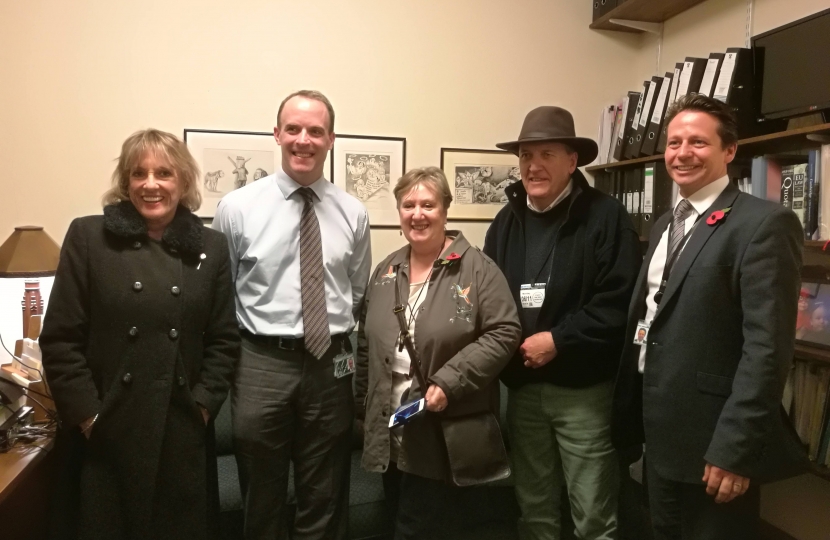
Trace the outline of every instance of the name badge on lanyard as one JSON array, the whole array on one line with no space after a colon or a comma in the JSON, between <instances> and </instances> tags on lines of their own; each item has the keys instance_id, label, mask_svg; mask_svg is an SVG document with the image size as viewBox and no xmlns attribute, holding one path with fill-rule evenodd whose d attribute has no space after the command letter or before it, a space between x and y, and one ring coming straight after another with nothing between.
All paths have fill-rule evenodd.
<instances>
[{"instance_id":1,"label":"name badge on lanyard","mask_svg":"<svg viewBox=\"0 0 830 540\"><path fill-rule=\"evenodd\" d=\"M526 309L529 308L541 308L545 298L546 283L536 283L532 284L524 284L520 285L520 296L522 307Z\"/></svg>"}]
</instances>

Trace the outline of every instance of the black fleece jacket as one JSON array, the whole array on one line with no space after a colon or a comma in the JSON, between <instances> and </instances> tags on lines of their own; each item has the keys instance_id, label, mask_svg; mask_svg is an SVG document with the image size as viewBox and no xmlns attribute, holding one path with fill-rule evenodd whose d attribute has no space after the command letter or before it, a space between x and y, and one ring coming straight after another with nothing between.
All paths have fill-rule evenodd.
<instances>
[{"instance_id":1,"label":"black fleece jacket","mask_svg":"<svg viewBox=\"0 0 830 540\"><path fill-rule=\"evenodd\" d=\"M642 260L639 238L625 209L619 201L589 186L581 172L577 170L572 174L573 192L563 204L569 204L566 217L556 237L551 276L546 289L546 296L534 328L523 328L523 339L540 331L551 331L558 355L549 363L538 369L525 368L520 351L516 352L500 377L508 387L515 388L531 383L544 382L567 387L582 388L613 379L616 373L622 351L629 304ZM496 215L486 235L484 252L493 259L505 274L518 308L522 309L519 297L520 285L524 282L525 249L551 250L551 246L525 246L524 219L527 209L527 194L521 182L516 182L505 190L510 202Z\"/></svg>"}]
</instances>

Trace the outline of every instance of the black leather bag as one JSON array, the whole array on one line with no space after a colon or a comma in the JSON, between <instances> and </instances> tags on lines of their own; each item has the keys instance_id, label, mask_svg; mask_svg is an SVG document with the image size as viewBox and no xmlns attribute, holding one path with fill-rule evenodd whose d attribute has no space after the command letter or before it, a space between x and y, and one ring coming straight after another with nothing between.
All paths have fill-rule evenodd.
<instances>
[{"instance_id":1,"label":"black leather bag","mask_svg":"<svg viewBox=\"0 0 830 540\"><path fill-rule=\"evenodd\" d=\"M488 411L458 417L446 416L441 417L441 426L448 454L452 483L459 487L476 485L503 479L509 477L511 472L507 455L502 436L495 416ZM425 396L428 386L422 371L422 366L409 333L405 318L405 309L401 301L400 291L396 279L396 305L394 309L401 331L401 339L409 354L415 376Z\"/></svg>"}]
</instances>

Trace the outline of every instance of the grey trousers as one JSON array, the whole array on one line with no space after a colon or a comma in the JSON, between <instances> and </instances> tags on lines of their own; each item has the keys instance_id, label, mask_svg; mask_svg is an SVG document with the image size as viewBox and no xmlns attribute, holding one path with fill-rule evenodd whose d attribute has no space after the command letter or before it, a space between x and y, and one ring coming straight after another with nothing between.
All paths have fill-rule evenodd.
<instances>
[{"instance_id":1,"label":"grey trousers","mask_svg":"<svg viewBox=\"0 0 830 540\"><path fill-rule=\"evenodd\" d=\"M341 341L334 340L328 352L319 360L301 348L291 351L243 337L241 354L232 391L232 415L234 442L244 506L244 535L246 539L271 540L288 538L286 508L289 462L294 464L294 484L297 506L291 537L295 540L339 540L347 537L351 434L353 418L352 377L334 378L333 357L341 351Z\"/></svg>"}]
</instances>

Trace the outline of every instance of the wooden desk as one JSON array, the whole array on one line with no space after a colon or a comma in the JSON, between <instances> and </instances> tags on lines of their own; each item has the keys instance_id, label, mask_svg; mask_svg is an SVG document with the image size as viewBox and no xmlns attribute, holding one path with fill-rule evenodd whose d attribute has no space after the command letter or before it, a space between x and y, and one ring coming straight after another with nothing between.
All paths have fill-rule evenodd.
<instances>
[{"instance_id":1,"label":"wooden desk","mask_svg":"<svg viewBox=\"0 0 830 540\"><path fill-rule=\"evenodd\" d=\"M37 540L47 537L48 522L44 518L49 501L52 458L49 459L54 442L52 438L43 438L37 444L41 447L27 446L17 446L5 453L0 453L0 522L3 532L2 538L13 538L17 540Z\"/></svg>"},{"instance_id":2,"label":"wooden desk","mask_svg":"<svg viewBox=\"0 0 830 540\"><path fill-rule=\"evenodd\" d=\"M44 458L53 445L53 439L45 439L39 443L40 447L28 446L17 446L4 453L0 453L0 505L27 476L35 469L37 464Z\"/></svg>"}]
</instances>

